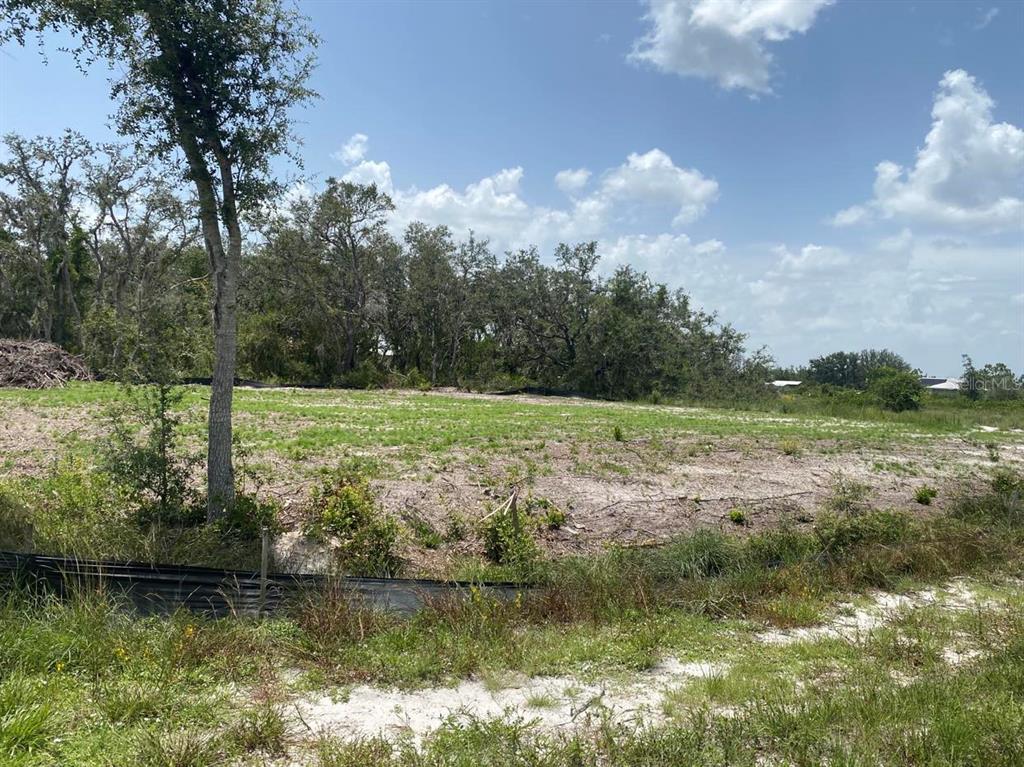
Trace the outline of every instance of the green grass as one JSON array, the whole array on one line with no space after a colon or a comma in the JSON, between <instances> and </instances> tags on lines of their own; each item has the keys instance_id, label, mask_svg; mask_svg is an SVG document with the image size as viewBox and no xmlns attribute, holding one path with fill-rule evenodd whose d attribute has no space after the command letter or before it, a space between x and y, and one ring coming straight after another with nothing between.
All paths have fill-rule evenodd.
<instances>
[{"instance_id":1,"label":"green grass","mask_svg":"<svg viewBox=\"0 0 1024 767\"><path fill-rule=\"evenodd\" d=\"M1024 550L1019 479L1002 475L948 515L922 521L892 512L865 512L822 520L812 533L784 529L740 539L705 531L652 550L622 550L550 564L541 585L518 601L500 602L476 592L467 600L440 600L409 620L373 613L350 601L342 589L310 592L284 617L264 622L205 619L181 612L168 618L137 618L88 591L63 600L6 587L0 607L0 755L17 765L252 764L295 747L276 705L301 690L343 690L348 683L374 682L405 687L452 682L472 676L499 681L508 672L608 680L652 668L664 656L727 664L718 676L683 683L667 702L668 723L635 733L611 721L598 737L557 742L523 724L458 720L427 741L424 753L376 745L326 742L309 759L324 765L351 763L377 748L382 764L499 764L496 747L518 747L526 764L745 764L766 753L800 764L837 763L901 764L901 754L917 763L1013 764L1024 689L1024 593L994 580L976 609L950 614L927 606L907 612L860 647L832 639L781 646L761 645L752 636L766 624L796 627L824 619L836 603L868 588L904 589L972 573L1019 572ZM942 652L956 645L979 651L981 660L962 671L949 669Z\"/></svg>"},{"instance_id":2,"label":"green grass","mask_svg":"<svg viewBox=\"0 0 1024 767\"><path fill-rule=\"evenodd\" d=\"M631 442L669 438L737 438L775 441L790 453L803 441L841 440L851 444L893 444L936 435L972 433L979 424L1024 427L1024 405L983 408L938 399L923 411L894 414L868 407L840 408L801 400L775 402L776 412L737 409L677 407L560 399L538 402L393 391L237 389L235 399L238 438L251 449L271 451L296 460L343 451L398 450L405 456L467 452L504 452L533 449L538 442L607 443L617 434L628 434ZM114 384L78 382L59 389L42 390L0 389L0 403L38 408L80 408L93 414L117 400L120 393ZM188 427L196 438L203 433L207 388L188 387L182 406L190 412Z\"/></svg>"},{"instance_id":3,"label":"green grass","mask_svg":"<svg viewBox=\"0 0 1024 767\"><path fill-rule=\"evenodd\" d=\"M960 613L924 608L909 611L859 646L833 639L776 646L759 645L753 636L767 625L784 629L816 624L869 588L899 590L943 583L954 576L1020 572L1024 556L1023 482L1002 462L994 463L991 485L965 485L959 497L943 487L944 510L924 516L868 508L861 488L851 481L837 482L828 513L808 527L731 535L705 530L657 548L625 549L543 563L536 568L537 588L516 602L500 603L476 593L470 600L439 601L409 620L368 612L339 590L307 593L286 616L267 621L211 620L182 613L165 618L132 616L90 592L62 600L0 586L0 763L29 767L57 765L258 765L296 753L314 765L560 765L799 764L1015 764L1021 760L1024 688L1024 596L993 576L988 603ZM582 462L610 476L622 467L606 449L635 448L644 442L667 454L671 440L689 439L696 451L714 451L718 439L758 440L789 456L828 445L894 444L949 433L967 434L989 411L891 417L865 412L860 420L843 420L809 412L777 414L553 400L539 403L409 393L239 390L239 430L248 447L292 457L375 454L364 473L385 472L385 460L434 460L437 473L455 456L513 455L511 467L479 481L498 490L544 469L542 453L566 441ZM527 723L458 717L422 744L327 740L312 743L284 725L289 696L305 691L342 693L349 684L372 682L408 688L519 673L610 680L647 671L666 656L726 664L713 678L681 682L665 703L666 722L638 731L617 721L581 736L544 734ZM19 517L31 505L36 542L67 553L229 564L253 561L253 546L219 539L204 528L141 534L114 486L83 457L66 459L43 477L0 483L0 539L19 534ZM81 409L96 416L118 393L107 384L82 384L44 392L0 390L0 404ZM411 524L423 541L466 538L468 523L454 512L445 528ZM184 401L193 437L201 436L205 390L192 388ZM952 646L981 654L964 667L950 667L943 654ZM460 575L500 578L502 571L467 559ZM897 473L908 469L894 462L876 470ZM538 697L531 705L540 710L552 702Z\"/></svg>"}]
</instances>

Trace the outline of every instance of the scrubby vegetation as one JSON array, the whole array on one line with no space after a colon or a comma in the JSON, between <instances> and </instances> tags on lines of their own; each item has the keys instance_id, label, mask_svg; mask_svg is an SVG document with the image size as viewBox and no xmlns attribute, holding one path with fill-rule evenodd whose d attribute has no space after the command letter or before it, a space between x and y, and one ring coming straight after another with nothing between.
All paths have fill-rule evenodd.
<instances>
[{"instance_id":1,"label":"scrubby vegetation","mask_svg":"<svg viewBox=\"0 0 1024 767\"><path fill-rule=\"evenodd\" d=\"M205 764L227 760L248 764L297 747L295 726L280 703L294 693L279 669L301 669L300 689L330 681L367 680L413 685L503 669L555 674L577 669L647 668L666 652L746 658L751 630L766 623L784 627L817 622L839 594L943 580L955 575L1017 569L1023 552L1021 478L1000 472L960 500L951 514L924 521L899 513L876 511L828 516L807 533L784 529L740 539L706 531L653 550L613 550L605 556L563 560L543 567L540 585L515 602L500 603L478 592L466 600L438 602L409 620L367 611L338 587L297 599L290 616L265 622L207 619L182 613L166 618L138 618L85 591L62 600L6 586L0 617L0 750L11 764ZM769 755L801 761L855 757L885 764L900 764L910 753L922 765L974 759L987 764L1013 764L1020 754L1021 613L988 608L987 619L947 626L929 612L877 635L856 651L841 643L819 645L815 657L833 668L831 683L810 685L801 693L776 685L755 696L722 687L693 688L663 725L639 731L611 720L593 734L552 737L519 722L455 717L417 750L380 740L324 739L314 746L311 764L356 764L369 757L383 764L470 764L515 747L535 765L590 764L613 758L622 765L749 763ZM974 666L950 672L927 645L905 643L967 630L990 651ZM738 696L731 716L718 715L712 702ZM911 739L909 727L924 719L936 725ZM768 685L774 672L759 664L755 678ZM907 685L893 681L896 673L915 675ZM803 674L817 667L792 656ZM249 690L238 699L231 688Z\"/></svg>"}]
</instances>

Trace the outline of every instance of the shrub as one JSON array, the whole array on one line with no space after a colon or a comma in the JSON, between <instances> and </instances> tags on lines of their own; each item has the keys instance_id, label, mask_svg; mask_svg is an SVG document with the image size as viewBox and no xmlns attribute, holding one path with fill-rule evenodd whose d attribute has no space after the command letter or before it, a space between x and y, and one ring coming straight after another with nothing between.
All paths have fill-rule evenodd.
<instances>
[{"instance_id":1,"label":"shrub","mask_svg":"<svg viewBox=\"0 0 1024 767\"><path fill-rule=\"evenodd\" d=\"M538 525L549 530L556 530L561 528L565 523L567 519L566 513L547 498L530 496L525 505L525 511Z\"/></svg>"},{"instance_id":2,"label":"shrub","mask_svg":"<svg viewBox=\"0 0 1024 767\"><path fill-rule=\"evenodd\" d=\"M873 375L869 385L869 391L877 400L882 408L895 412L901 412L909 410L916 410L920 408L923 392L918 376L914 372L896 370L892 368L881 368Z\"/></svg>"},{"instance_id":3,"label":"shrub","mask_svg":"<svg viewBox=\"0 0 1024 767\"><path fill-rule=\"evenodd\" d=\"M481 532L486 556L494 562L509 567L516 573L524 577L533 570L539 558L539 550L522 517L511 505L504 505L483 520Z\"/></svg>"},{"instance_id":4,"label":"shrub","mask_svg":"<svg viewBox=\"0 0 1024 767\"><path fill-rule=\"evenodd\" d=\"M28 510L12 488L0 484L0 549L12 550L17 551L30 549L32 544L32 530L31 517Z\"/></svg>"},{"instance_id":5,"label":"shrub","mask_svg":"<svg viewBox=\"0 0 1024 767\"><path fill-rule=\"evenodd\" d=\"M189 481L196 458L183 453L179 446L181 417L174 410L184 397L182 391L166 384L125 388L123 401L110 414L111 429L103 448L104 469L126 489L142 523L198 524L204 521L205 513Z\"/></svg>"},{"instance_id":6,"label":"shrub","mask_svg":"<svg viewBox=\"0 0 1024 767\"><path fill-rule=\"evenodd\" d=\"M387 517L378 509L376 497L365 476L341 470L334 478L326 481L314 492L306 532L318 537L332 537L340 563L350 574L382 577L396 575L401 570L401 562L395 550L399 529L395 521Z\"/></svg>"},{"instance_id":7,"label":"shrub","mask_svg":"<svg viewBox=\"0 0 1024 767\"><path fill-rule=\"evenodd\" d=\"M265 528L273 532L280 531L279 506L274 500L261 500L252 494L237 492L234 504L226 509L224 515L216 521L215 525L218 531L225 535L249 539L259 538Z\"/></svg>"},{"instance_id":8,"label":"shrub","mask_svg":"<svg viewBox=\"0 0 1024 767\"><path fill-rule=\"evenodd\" d=\"M922 505L930 505L932 501L937 495L937 491L933 488L929 486L921 486L916 489L914 495L916 502Z\"/></svg>"},{"instance_id":9,"label":"shrub","mask_svg":"<svg viewBox=\"0 0 1024 767\"><path fill-rule=\"evenodd\" d=\"M743 509L737 508L731 508L728 514L729 519L734 525L742 526L747 523L746 515Z\"/></svg>"},{"instance_id":10,"label":"shrub","mask_svg":"<svg viewBox=\"0 0 1024 767\"><path fill-rule=\"evenodd\" d=\"M912 522L907 515L893 511L873 511L855 516L843 516L832 514L823 515L815 524L815 532L823 552L834 557L844 555L857 546L891 545L904 540L912 529Z\"/></svg>"},{"instance_id":11,"label":"shrub","mask_svg":"<svg viewBox=\"0 0 1024 767\"><path fill-rule=\"evenodd\" d=\"M780 448L783 453L788 456L798 456L802 452L800 442L791 438L787 438L780 441Z\"/></svg>"},{"instance_id":12,"label":"shrub","mask_svg":"<svg viewBox=\"0 0 1024 767\"><path fill-rule=\"evenodd\" d=\"M852 479L842 474L836 474L833 478L830 494L825 503L826 509L837 514L855 514L863 512L867 507L867 497L869 489L866 484Z\"/></svg>"},{"instance_id":13,"label":"shrub","mask_svg":"<svg viewBox=\"0 0 1024 767\"><path fill-rule=\"evenodd\" d=\"M956 518L984 524L1008 524L1016 526L1024 522L1024 477L1010 469L1002 469L994 472L987 491L974 488L967 489L956 498L951 513Z\"/></svg>"},{"instance_id":14,"label":"shrub","mask_svg":"<svg viewBox=\"0 0 1024 767\"><path fill-rule=\"evenodd\" d=\"M614 441L619 442L623 442L625 438L624 437L624 433L620 425L616 424L613 429L613 437Z\"/></svg>"}]
</instances>

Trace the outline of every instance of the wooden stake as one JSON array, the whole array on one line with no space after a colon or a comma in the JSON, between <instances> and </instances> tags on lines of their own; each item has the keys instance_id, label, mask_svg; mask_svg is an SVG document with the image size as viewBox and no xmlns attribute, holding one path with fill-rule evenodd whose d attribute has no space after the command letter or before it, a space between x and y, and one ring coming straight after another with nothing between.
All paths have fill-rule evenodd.
<instances>
[{"instance_id":1,"label":"wooden stake","mask_svg":"<svg viewBox=\"0 0 1024 767\"><path fill-rule=\"evenodd\" d=\"M269 528L264 527L262 531L261 540L261 558L260 587L258 617L262 619L264 615L267 595L271 540Z\"/></svg>"}]
</instances>

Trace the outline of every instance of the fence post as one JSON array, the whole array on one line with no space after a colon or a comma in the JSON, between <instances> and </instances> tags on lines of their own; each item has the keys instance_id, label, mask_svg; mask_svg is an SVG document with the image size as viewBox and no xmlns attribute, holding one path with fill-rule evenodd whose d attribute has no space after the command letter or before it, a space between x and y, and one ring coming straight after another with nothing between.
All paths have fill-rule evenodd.
<instances>
[{"instance_id":1,"label":"fence post","mask_svg":"<svg viewBox=\"0 0 1024 767\"><path fill-rule=\"evenodd\" d=\"M258 617L262 620L265 610L268 585L268 579L270 556L270 531L268 527L263 527L261 537L261 555L260 584Z\"/></svg>"}]
</instances>

